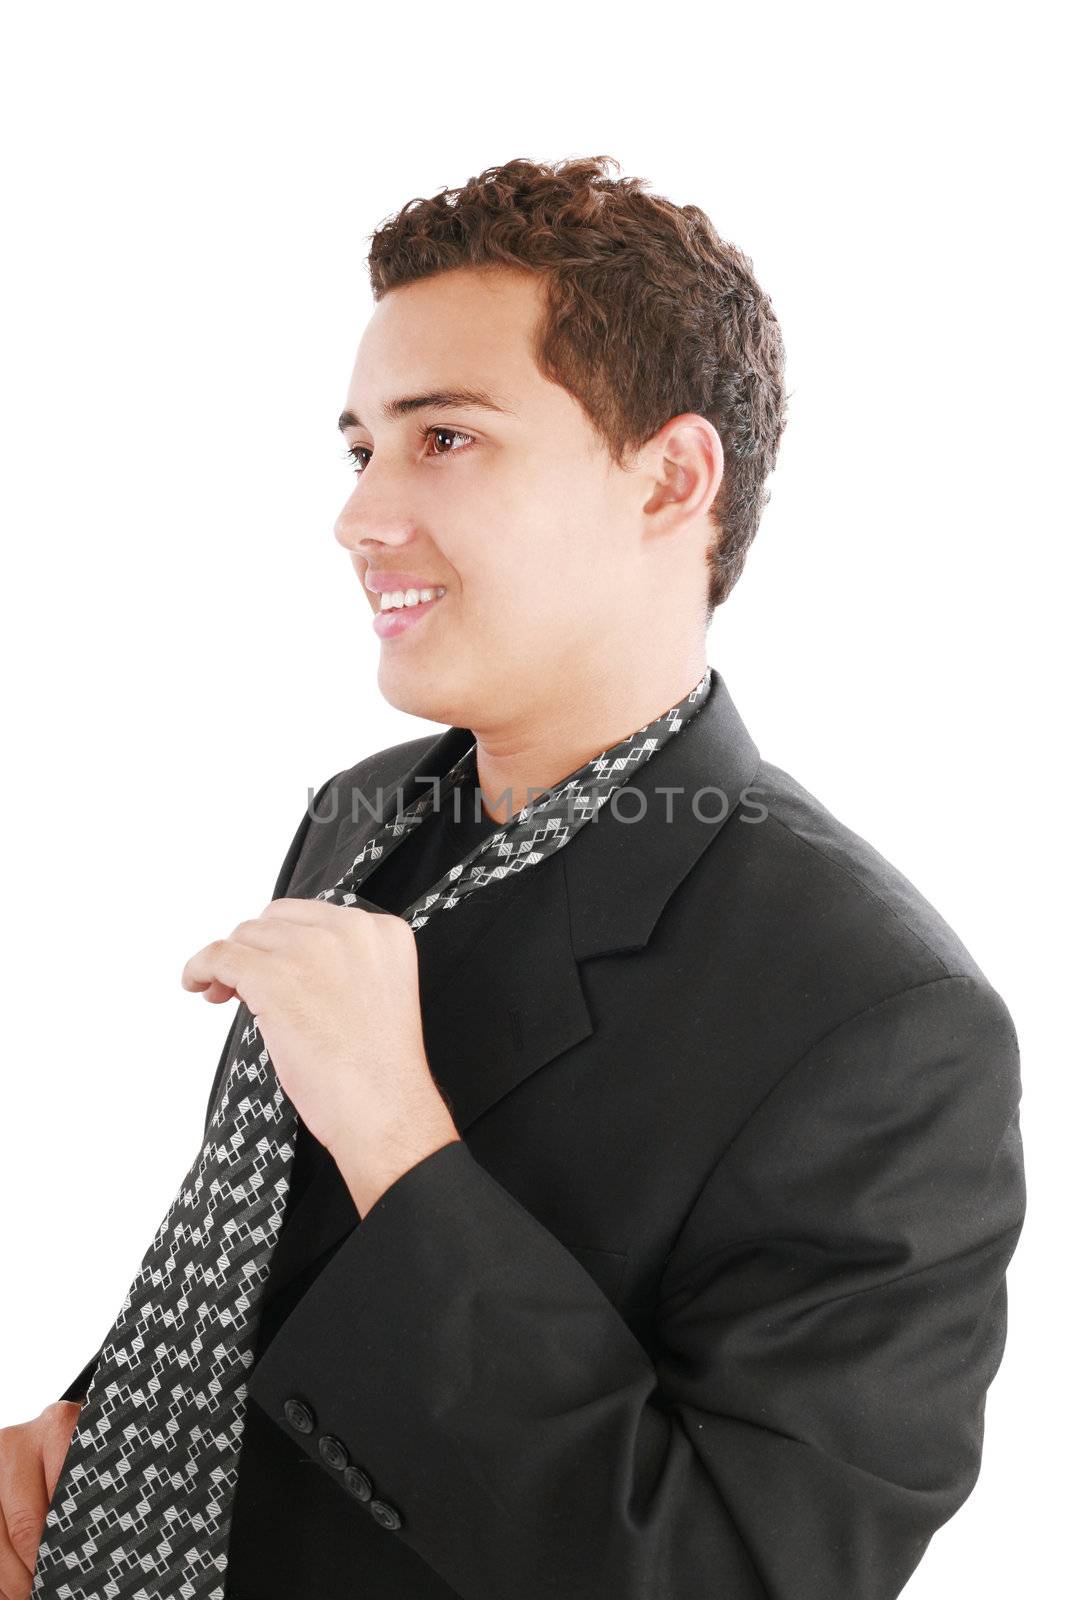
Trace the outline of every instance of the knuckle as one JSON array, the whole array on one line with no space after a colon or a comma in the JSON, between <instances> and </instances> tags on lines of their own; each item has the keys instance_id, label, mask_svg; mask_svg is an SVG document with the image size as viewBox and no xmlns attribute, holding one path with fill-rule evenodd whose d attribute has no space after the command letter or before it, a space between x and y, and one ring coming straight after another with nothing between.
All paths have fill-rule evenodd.
<instances>
[{"instance_id":1,"label":"knuckle","mask_svg":"<svg viewBox=\"0 0 1067 1600\"><path fill-rule=\"evenodd\" d=\"M25 1505L16 1505L10 1508L5 1505L5 1517L10 1543L18 1555L23 1559L34 1556L38 1548L43 1527L43 1521L35 1511Z\"/></svg>"},{"instance_id":2,"label":"knuckle","mask_svg":"<svg viewBox=\"0 0 1067 1600\"><path fill-rule=\"evenodd\" d=\"M57 1400L46 1406L41 1414L42 1420L49 1426L65 1432L70 1428L71 1423L81 1411L81 1402L69 1400Z\"/></svg>"},{"instance_id":3,"label":"knuckle","mask_svg":"<svg viewBox=\"0 0 1067 1600\"><path fill-rule=\"evenodd\" d=\"M10 1424L0 1429L0 1459L6 1464L13 1461L24 1452L27 1440L33 1431L33 1423Z\"/></svg>"}]
</instances>

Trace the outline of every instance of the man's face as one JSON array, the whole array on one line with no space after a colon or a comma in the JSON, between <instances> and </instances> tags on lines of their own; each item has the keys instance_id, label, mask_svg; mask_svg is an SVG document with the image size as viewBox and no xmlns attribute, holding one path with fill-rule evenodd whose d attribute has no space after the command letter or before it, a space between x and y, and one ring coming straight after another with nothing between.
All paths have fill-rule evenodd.
<instances>
[{"instance_id":1,"label":"man's face","mask_svg":"<svg viewBox=\"0 0 1067 1600\"><path fill-rule=\"evenodd\" d=\"M590 673L600 678L631 644L648 575L642 560L640 506L648 485L616 468L575 398L540 374L530 353L544 285L532 272L460 269L392 290L378 303L360 342L345 407L358 421L342 428L359 475L334 528L361 582L382 572L385 588L400 588L388 574L406 574L445 591L379 644L379 686L392 705L427 719L477 728L517 726L549 708L565 706ZM462 389L479 390L503 409L496 411L467 404L437 403L397 417L386 414L389 401ZM369 612L378 613L381 595L364 590Z\"/></svg>"}]
</instances>

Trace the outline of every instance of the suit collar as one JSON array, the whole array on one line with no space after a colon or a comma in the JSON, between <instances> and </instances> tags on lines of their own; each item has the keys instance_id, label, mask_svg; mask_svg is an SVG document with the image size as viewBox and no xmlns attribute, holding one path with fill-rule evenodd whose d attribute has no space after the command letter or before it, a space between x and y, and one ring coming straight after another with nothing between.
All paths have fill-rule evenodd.
<instances>
[{"instance_id":1,"label":"suit collar","mask_svg":"<svg viewBox=\"0 0 1067 1600\"><path fill-rule=\"evenodd\" d=\"M616 816L610 802L562 853L569 886L573 953L578 961L614 951L641 949L648 941L665 906L738 804L744 789L754 779L760 756L733 704L720 675L713 670L708 699L698 713L631 777L624 789L639 792L647 803L647 811L619 790Z\"/></svg>"},{"instance_id":2,"label":"suit collar","mask_svg":"<svg viewBox=\"0 0 1067 1600\"><path fill-rule=\"evenodd\" d=\"M640 792L644 801L606 802L568 844L536 867L495 882L427 921L416 936L426 1050L433 1075L461 1135L505 1095L595 1031L577 966L580 960L644 948L669 900L711 843L755 776L760 757L719 675L712 671L709 696L697 714L631 776L623 789ZM310 1187L287 1219L272 1261L269 1295L352 1228L359 1218L335 1165L323 1152ZM474 740L470 729L449 727L403 773L382 815L387 818L426 792L424 779L444 775ZM335 882L381 823L365 810L357 822L344 824L328 863L296 875L308 897ZM372 876L362 897L374 901ZM301 1123L299 1138L313 1137Z\"/></svg>"},{"instance_id":3,"label":"suit collar","mask_svg":"<svg viewBox=\"0 0 1067 1600\"><path fill-rule=\"evenodd\" d=\"M558 867L566 878L570 946L576 960L645 946L667 902L723 825L756 773L760 756L732 701L721 675L712 669L708 698L700 710L615 793L566 847L530 873L516 875L520 881ZM449 727L401 777L402 804L408 804L426 790L414 781L417 775L442 777L475 740L470 728ZM456 910L430 919L419 935L429 946L431 928L446 936L455 924ZM462 905L489 907L498 888L506 891L509 879L463 901ZM456 956L467 941L456 941ZM367 893L373 901L373 882Z\"/></svg>"}]
</instances>

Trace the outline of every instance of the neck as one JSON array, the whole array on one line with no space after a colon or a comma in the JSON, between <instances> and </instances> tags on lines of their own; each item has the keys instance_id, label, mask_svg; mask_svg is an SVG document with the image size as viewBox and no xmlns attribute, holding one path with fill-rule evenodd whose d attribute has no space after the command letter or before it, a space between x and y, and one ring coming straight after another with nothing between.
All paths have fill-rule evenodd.
<instances>
[{"instance_id":1,"label":"neck","mask_svg":"<svg viewBox=\"0 0 1067 1600\"><path fill-rule=\"evenodd\" d=\"M562 698L542 715L525 718L521 726L471 729L477 742L477 781L481 794L481 815L503 824L540 794L550 789L593 758L666 712L698 683L708 664L701 650L654 677L646 674L638 681L600 681L582 684L583 694Z\"/></svg>"}]
</instances>

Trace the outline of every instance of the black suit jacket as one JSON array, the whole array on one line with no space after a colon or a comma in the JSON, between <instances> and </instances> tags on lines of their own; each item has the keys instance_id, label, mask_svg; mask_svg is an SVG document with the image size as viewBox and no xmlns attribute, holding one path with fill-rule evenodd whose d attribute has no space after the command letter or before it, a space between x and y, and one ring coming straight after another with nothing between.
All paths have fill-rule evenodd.
<instances>
[{"instance_id":1,"label":"black suit jacket","mask_svg":"<svg viewBox=\"0 0 1067 1600\"><path fill-rule=\"evenodd\" d=\"M275 1255L250 1396L230 1547L229 1591L242 1600L445 1600L886 1600L899 1594L934 1532L966 1500L980 1469L985 1393L1001 1361L1006 1329L1006 1274L1025 1212L1017 1040L1006 1006L951 929L901 874L785 773L761 759L716 671L706 707L625 786L648 799L605 806L563 851L429 921L416 937L429 1064L463 1135L399 1177L361 1221L333 1162L317 1145L311 1179L292 1201ZM384 750L330 780L301 824L274 892L309 898L337 880L377 824L367 808L381 785L402 803L426 791L416 776L444 773L474 736L455 728ZM239 1011L216 1074L212 1100L230 1059ZM91 1363L66 1393L82 1394Z\"/></svg>"}]
</instances>

